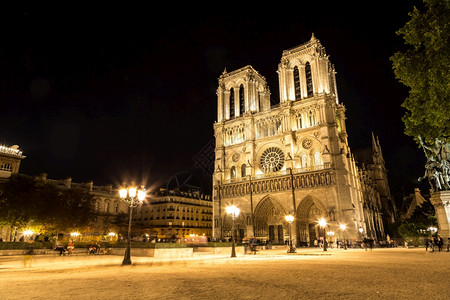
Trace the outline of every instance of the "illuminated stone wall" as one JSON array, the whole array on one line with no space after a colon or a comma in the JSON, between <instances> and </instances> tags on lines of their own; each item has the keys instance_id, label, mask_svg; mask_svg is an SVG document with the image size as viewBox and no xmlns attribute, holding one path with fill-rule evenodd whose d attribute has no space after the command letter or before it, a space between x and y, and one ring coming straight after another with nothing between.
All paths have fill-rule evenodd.
<instances>
[{"instance_id":1,"label":"illuminated stone wall","mask_svg":"<svg viewBox=\"0 0 450 300\"><path fill-rule=\"evenodd\" d=\"M338 100L334 67L319 40L313 36L311 40L297 47L283 51L281 61L278 67L280 104L270 106L270 92L264 78L250 66L245 67L229 73L225 71L219 78L218 96L218 117L214 127L216 141L215 158L215 170L213 178L214 222L213 236L217 240L227 240L231 235L231 218L226 215L225 207L232 204L241 208L241 214L235 221L235 233L239 238L254 237L283 243L288 236L288 225L284 218L288 214L294 214L296 219L293 225L293 238L299 245L311 244L313 240L323 236L323 232L317 225L317 218L324 217L328 222L327 231L335 233L335 240L342 236L338 229L340 224L347 224L346 238L360 241L365 234L380 239L385 239L384 227L377 223L380 215L364 214L365 195L378 195L376 190L365 188L369 180L362 180L354 157L348 145L345 121L345 107Z\"/></svg>"}]
</instances>

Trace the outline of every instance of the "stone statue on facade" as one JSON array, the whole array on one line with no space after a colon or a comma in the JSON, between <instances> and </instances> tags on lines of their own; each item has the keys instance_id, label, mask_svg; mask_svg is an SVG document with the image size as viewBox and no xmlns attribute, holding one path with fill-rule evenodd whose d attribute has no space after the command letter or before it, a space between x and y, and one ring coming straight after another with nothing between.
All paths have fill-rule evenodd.
<instances>
[{"instance_id":1,"label":"stone statue on facade","mask_svg":"<svg viewBox=\"0 0 450 300\"><path fill-rule=\"evenodd\" d=\"M421 137L419 135L419 139L421 146L424 150L427 160L425 167L425 172L424 176L419 178L419 182L420 181L427 178L433 192L437 191L450 190L450 144L446 143L439 139L436 139L434 146L430 147L424 144Z\"/></svg>"}]
</instances>

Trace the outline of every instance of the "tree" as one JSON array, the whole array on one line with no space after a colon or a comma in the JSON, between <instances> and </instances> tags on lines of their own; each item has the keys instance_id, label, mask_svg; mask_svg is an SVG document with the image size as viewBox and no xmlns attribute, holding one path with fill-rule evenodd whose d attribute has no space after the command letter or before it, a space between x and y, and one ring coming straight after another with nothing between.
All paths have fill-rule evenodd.
<instances>
[{"instance_id":1,"label":"tree","mask_svg":"<svg viewBox=\"0 0 450 300\"><path fill-rule=\"evenodd\" d=\"M436 138L446 143L450 143L450 22L450 0L424 0L426 11L422 12L416 8L410 13L411 19L396 34L403 36L408 49L394 54L391 58L395 75L399 81L410 88L409 95L402 105L407 111L402 119L405 125L405 133L413 138L419 144L422 136L425 145L434 146Z\"/></svg>"},{"instance_id":2,"label":"tree","mask_svg":"<svg viewBox=\"0 0 450 300\"><path fill-rule=\"evenodd\" d=\"M36 210L33 191L35 183L33 178L28 176L13 174L7 183L3 185L3 190L0 196L0 223L4 226L9 226L14 229L12 233L12 239L15 240L15 229L18 227L25 227L36 215Z\"/></svg>"},{"instance_id":3,"label":"tree","mask_svg":"<svg viewBox=\"0 0 450 300\"><path fill-rule=\"evenodd\" d=\"M393 224L392 228L395 236L400 237L408 241L413 241L417 244L420 244L419 241L421 237L423 238L429 236L430 233L427 229L430 227L437 227L437 219L435 215L435 209L429 199L428 199L420 205L416 207L411 217L403 221L399 221Z\"/></svg>"},{"instance_id":4,"label":"tree","mask_svg":"<svg viewBox=\"0 0 450 300\"><path fill-rule=\"evenodd\" d=\"M45 231L51 231L77 229L87 226L94 220L95 216L94 204L95 202L93 195L86 191L77 189L59 189L53 184L48 181L21 174L12 174L8 181L3 186L3 191L0 196L0 224L14 228L25 229L31 222L36 228L38 227Z\"/></svg>"},{"instance_id":5,"label":"tree","mask_svg":"<svg viewBox=\"0 0 450 300\"><path fill-rule=\"evenodd\" d=\"M61 229L66 230L79 230L84 227L88 226L93 222L97 215L94 208L95 201L94 196L87 191L81 189L74 188L70 189L64 190L60 192L60 213L54 220L55 224Z\"/></svg>"}]
</instances>

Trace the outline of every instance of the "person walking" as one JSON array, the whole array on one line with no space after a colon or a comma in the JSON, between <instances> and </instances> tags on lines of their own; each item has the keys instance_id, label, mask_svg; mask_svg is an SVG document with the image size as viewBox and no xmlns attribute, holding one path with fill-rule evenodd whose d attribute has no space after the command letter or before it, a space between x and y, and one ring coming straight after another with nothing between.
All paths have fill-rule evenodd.
<instances>
[{"instance_id":1,"label":"person walking","mask_svg":"<svg viewBox=\"0 0 450 300\"><path fill-rule=\"evenodd\" d=\"M31 241L28 241L27 247L24 259L24 268L26 268L28 263L28 268L31 268L32 266L32 260L34 253L34 244L33 246L34 240L29 240Z\"/></svg>"},{"instance_id":2,"label":"person walking","mask_svg":"<svg viewBox=\"0 0 450 300\"><path fill-rule=\"evenodd\" d=\"M437 238L436 243L438 247L438 251L440 252L442 251L443 241L443 240L438 234Z\"/></svg>"},{"instance_id":3,"label":"person walking","mask_svg":"<svg viewBox=\"0 0 450 300\"><path fill-rule=\"evenodd\" d=\"M432 252L434 252L435 240L435 238L433 237L431 237L429 243L431 251Z\"/></svg>"}]
</instances>

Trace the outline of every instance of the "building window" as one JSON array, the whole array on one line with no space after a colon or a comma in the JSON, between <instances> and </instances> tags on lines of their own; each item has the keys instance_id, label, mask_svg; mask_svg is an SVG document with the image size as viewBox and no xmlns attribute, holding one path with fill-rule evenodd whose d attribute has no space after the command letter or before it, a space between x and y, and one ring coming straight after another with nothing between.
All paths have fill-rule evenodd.
<instances>
[{"instance_id":1,"label":"building window","mask_svg":"<svg viewBox=\"0 0 450 300\"><path fill-rule=\"evenodd\" d=\"M235 179L236 177L236 170L235 166L232 166L230 171L230 175L231 179Z\"/></svg>"},{"instance_id":2,"label":"building window","mask_svg":"<svg viewBox=\"0 0 450 300\"><path fill-rule=\"evenodd\" d=\"M261 99L261 95L258 93L258 111L261 112L263 110L262 105Z\"/></svg>"},{"instance_id":3,"label":"building window","mask_svg":"<svg viewBox=\"0 0 450 300\"><path fill-rule=\"evenodd\" d=\"M296 117L297 129L299 129L303 128L302 115L300 114L299 113Z\"/></svg>"},{"instance_id":4,"label":"building window","mask_svg":"<svg viewBox=\"0 0 450 300\"><path fill-rule=\"evenodd\" d=\"M307 156L304 152L301 156L301 166L302 168L306 168L307 166Z\"/></svg>"},{"instance_id":5,"label":"building window","mask_svg":"<svg viewBox=\"0 0 450 300\"><path fill-rule=\"evenodd\" d=\"M241 167L241 177L245 177L246 175L246 166L244 163Z\"/></svg>"},{"instance_id":6,"label":"building window","mask_svg":"<svg viewBox=\"0 0 450 300\"><path fill-rule=\"evenodd\" d=\"M0 171L5 171L12 172L12 165L8 163L4 163L6 164L2 164L0 167Z\"/></svg>"},{"instance_id":7,"label":"building window","mask_svg":"<svg viewBox=\"0 0 450 300\"><path fill-rule=\"evenodd\" d=\"M314 126L318 124L317 123L316 115L315 111L311 110L309 112L309 120L310 126Z\"/></svg>"},{"instance_id":8,"label":"building window","mask_svg":"<svg viewBox=\"0 0 450 300\"><path fill-rule=\"evenodd\" d=\"M295 95L295 100L299 100L301 99L301 95L300 78L299 71L297 66L295 66L294 69L293 73L294 77L294 81Z\"/></svg>"},{"instance_id":9,"label":"building window","mask_svg":"<svg viewBox=\"0 0 450 300\"><path fill-rule=\"evenodd\" d=\"M241 116L243 115L245 111L244 94L244 87L241 83L239 91L240 114Z\"/></svg>"},{"instance_id":10,"label":"building window","mask_svg":"<svg viewBox=\"0 0 450 300\"><path fill-rule=\"evenodd\" d=\"M317 166L322 165L320 154L320 152L319 151L315 151L314 154L314 165Z\"/></svg>"},{"instance_id":11,"label":"building window","mask_svg":"<svg viewBox=\"0 0 450 300\"><path fill-rule=\"evenodd\" d=\"M234 94L234 90L232 87L230 90L230 119L233 119L235 116L235 107Z\"/></svg>"},{"instance_id":12,"label":"building window","mask_svg":"<svg viewBox=\"0 0 450 300\"><path fill-rule=\"evenodd\" d=\"M305 65L305 70L307 89L307 93L308 97L312 97L313 95L313 87L312 78L311 67L309 62L308 61Z\"/></svg>"}]
</instances>

